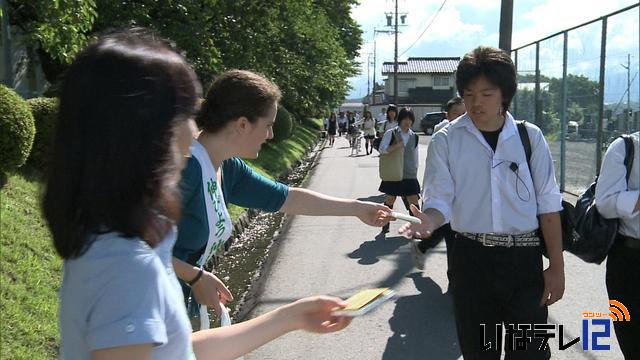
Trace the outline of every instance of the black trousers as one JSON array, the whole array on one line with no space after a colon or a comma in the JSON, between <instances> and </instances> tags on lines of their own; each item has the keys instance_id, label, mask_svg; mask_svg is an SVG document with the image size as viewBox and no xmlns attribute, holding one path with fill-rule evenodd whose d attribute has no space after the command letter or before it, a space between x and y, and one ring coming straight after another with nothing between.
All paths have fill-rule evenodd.
<instances>
[{"instance_id":1,"label":"black trousers","mask_svg":"<svg viewBox=\"0 0 640 360\"><path fill-rule=\"evenodd\" d=\"M457 332L461 350L465 360L486 359L499 360L502 352L502 347L506 348L505 359L550 359L550 348L539 350L541 338L534 338L530 332L532 342L528 344L526 350L511 350L512 346L508 346L506 337L496 337L496 324L501 324L505 330L508 324L531 326L533 330L533 324L546 324L548 313L546 306L538 306L544 289L541 247L485 247L480 243L455 234L455 245L448 250L451 254L451 289L453 296ZM493 346L488 350L482 349L489 341ZM480 325L485 323L484 334Z\"/></svg>"},{"instance_id":2,"label":"black trousers","mask_svg":"<svg viewBox=\"0 0 640 360\"><path fill-rule=\"evenodd\" d=\"M619 236L608 255L606 277L606 282L609 299L621 302L628 310L632 321L613 321L615 333L622 351L626 359L640 359L640 250L626 247L621 244Z\"/></svg>"}]
</instances>

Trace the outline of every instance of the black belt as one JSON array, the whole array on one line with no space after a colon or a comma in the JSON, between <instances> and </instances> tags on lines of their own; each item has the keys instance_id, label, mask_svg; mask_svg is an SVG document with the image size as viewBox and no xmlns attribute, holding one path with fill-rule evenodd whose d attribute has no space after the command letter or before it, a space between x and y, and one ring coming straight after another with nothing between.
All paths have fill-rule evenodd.
<instances>
[{"instance_id":1,"label":"black belt","mask_svg":"<svg viewBox=\"0 0 640 360\"><path fill-rule=\"evenodd\" d=\"M462 237L479 242L484 246L519 247L534 247L540 245L540 239L536 230L528 233L511 235L512 234L500 234L486 233L482 234L476 233L457 233Z\"/></svg>"},{"instance_id":2,"label":"black belt","mask_svg":"<svg viewBox=\"0 0 640 360\"><path fill-rule=\"evenodd\" d=\"M640 239L633 238L631 237L620 234L619 233L616 239L616 244L627 248L636 250L640 250Z\"/></svg>"}]
</instances>

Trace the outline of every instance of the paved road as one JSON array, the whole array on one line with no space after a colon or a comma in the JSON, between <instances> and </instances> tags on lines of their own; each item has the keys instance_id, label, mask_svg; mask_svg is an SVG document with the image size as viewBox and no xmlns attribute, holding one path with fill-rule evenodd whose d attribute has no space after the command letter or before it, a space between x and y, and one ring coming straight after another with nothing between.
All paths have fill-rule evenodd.
<instances>
[{"instance_id":1,"label":"paved road","mask_svg":"<svg viewBox=\"0 0 640 360\"><path fill-rule=\"evenodd\" d=\"M397 299L382 306L373 313L355 320L350 327L339 333L321 336L298 332L286 335L247 355L245 359L433 359L445 360L462 358L457 343L450 295L446 294L447 287L445 246L443 242L428 254L426 269L420 273L411 266L409 241L396 235L400 223L391 224L391 233L386 237L379 235L377 229L369 227L352 218L298 216L292 219L288 231L283 234L281 248L270 270L264 274L268 278L253 317L301 297L317 294L331 294L345 298L365 287L392 286L399 295ZM381 201L376 156L350 157L346 139L338 138L333 148L325 149L308 185L310 189L337 196ZM567 288L565 299L550 309L550 322L565 324L565 342L581 335L581 311L607 312L608 305L604 283L604 266L587 265L568 254L566 258ZM557 351L558 343L552 340L554 359L622 359L614 338L603 342L613 344L611 351L582 351L579 344L563 352ZM423 136L420 144L421 160L425 157L429 137ZM403 209L402 202L398 201L395 208Z\"/></svg>"}]
</instances>

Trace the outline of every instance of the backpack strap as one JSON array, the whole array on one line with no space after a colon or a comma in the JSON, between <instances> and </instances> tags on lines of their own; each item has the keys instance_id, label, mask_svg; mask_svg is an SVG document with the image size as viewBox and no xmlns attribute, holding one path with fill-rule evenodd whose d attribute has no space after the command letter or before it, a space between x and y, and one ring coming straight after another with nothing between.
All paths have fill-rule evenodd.
<instances>
[{"instance_id":1,"label":"backpack strap","mask_svg":"<svg viewBox=\"0 0 640 360\"><path fill-rule=\"evenodd\" d=\"M628 185L629 178L631 174L634 156L634 151L635 151L632 137L627 134L619 136L624 139L625 145L625 155L624 164L626 168L626 180Z\"/></svg>"},{"instance_id":2,"label":"backpack strap","mask_svg":"<svg viewBox=\"0 0 640 360\"><path fill-rule=\"evenodd\" d=\"M416 133L414 133L415 137L415 141L416 139L415 143L414 148L417 148L419 143L419 135Z\"/></svg>"},{"instance_id":3,"label":"backpack strap","mask_svg":"<svg viewBox=\"0 0 640 360\"><path fill-rule=\"evenodd\" d=\"M528 133L526 127L526 120L520 120L516 122L520 138L525 151L527 163L531 173L531 165L530 163L532 155L532 150L530 141Z\"/></svg>"}]
</instances>

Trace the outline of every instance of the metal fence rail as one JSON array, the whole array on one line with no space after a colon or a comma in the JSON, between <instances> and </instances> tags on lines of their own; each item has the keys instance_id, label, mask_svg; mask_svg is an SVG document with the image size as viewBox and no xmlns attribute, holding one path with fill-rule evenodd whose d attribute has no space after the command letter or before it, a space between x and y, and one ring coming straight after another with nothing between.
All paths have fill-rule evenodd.
<instances>
[{"instance_id":1,"label":"metal fence rail","mask_svg":"<svg viewBox=\"0 0 640 360\"><path fill-rule=\"evenodd\" d=\"M518 72L518 90L511 107L516 118L529 120L539 126L547 137L559 176L561 190L578 195L590 184L598 173L604 151L610 142L622 133L630 133L640 130L640 17L639 4L635 4L607 15L551 35L512 50L512 56Z\"/></svg>"}]
</instances>

